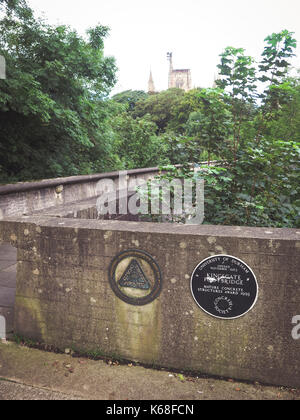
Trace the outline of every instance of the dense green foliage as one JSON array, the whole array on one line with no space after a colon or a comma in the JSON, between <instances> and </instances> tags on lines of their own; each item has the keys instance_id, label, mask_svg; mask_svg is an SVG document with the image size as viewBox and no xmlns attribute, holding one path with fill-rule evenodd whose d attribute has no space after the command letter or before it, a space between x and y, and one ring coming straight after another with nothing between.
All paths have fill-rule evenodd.
<instances>
[{"instance_id":1,"label":"dense green foliage","mask_svg":"<svg viewBox=\"0 0 300 420\"><path fill-rule=\"evenodd\" d=\"M103 40L108 32L108 28L100 26L89 30L87 40L82 39L77 33L64 26L52 27L34 18L33 14L24 1L10 0L0 0L1 19L0 24L0 54L5 57L7 66L7 80L0 80L0 125L1 129L0 154L0 165L1 181L34 179L91 172L95 170L105 170L109 165L109 160L102 157L109 156L111 146L109 125L107 123L109 109L104 99L115 81L115 65L113 59L103 57Z\"/></svg>"},{"instance_id":2,"label":"dense green foliage","mask_svg":"<svg viewBox=\"0 0 300 420\"><path fill-rule=\"evenodd\" d=\"M205 223L216 224L286 227L300 227L300 144L299 139L300 105L300 79L287 77L288 59L292 57L296 42L288 31L283 31L279 34L273 34L266 38L267 44L262 56L262 61L256 71L253 59L244 55L244 50L228 47L221 56L220 77L217 83L220 89L189 92L185 97L197 96L201 100L197 104L198 109L192 111L191 106L188 122L182 121L185 132L186 150L192 150L190 162L199 162L201 158L201 148L207 151L208 161L213 153L220 162L219 166L202 166L203 170L195 174L186 170L180 174L177 169L169 170L166 176L170 178L172 171L175 177L201 177L205 179ZM257 87L259 82L264 82L260 93Z\"/></svg>"},{"instance_id":3,"label":"dense green foliage","mask_svg":"<svg viewBox=\"0 0 300 420\"><path fill-rule=\"evenodd\" d=\"M188 92L178 89L171 89L155 94L129 90L109 98L109 94L116 81L115 59L104 56L104 40L108 33L108 28L101 26L88 30L85 39L66 26L51 26L35 17L25 0L0 0L0 55L5 56L7 67L7 80L0 80L0 179L2 183L132 168L169 165L166 177L204 177L206 182L205 191L205 223L261 226L300 227L300 78L289 76L288 69L296 44L293 34L285 30L267 37L259 64L241 48L227 47L220 56L219 77L216 88L206 89L197 88ZM196 174L188 169L188 164L219 160L219 166L203 166L203 170ZM171 169L173 164L182 164L185 170Z\"/></svg>"},{"instance_id":4,"label":"dense green foliage","mask_svg":"<svg viewBox=\"0 0 300 420\"><path fill-rule=\"evenodd\" d=\"M163 163L164 161L163 157L166 146L160 137L156 136L156 131L157 127L153 122L140 118L134 119L125 112L118 115L112 119L112 124L115 134L113 148L115 155L115 160L118 164L118 168L123 169L129 169L142 168L156 166L158 162ZM168 162L166 158L164 162Z\"/></svg>"}]
</instances>

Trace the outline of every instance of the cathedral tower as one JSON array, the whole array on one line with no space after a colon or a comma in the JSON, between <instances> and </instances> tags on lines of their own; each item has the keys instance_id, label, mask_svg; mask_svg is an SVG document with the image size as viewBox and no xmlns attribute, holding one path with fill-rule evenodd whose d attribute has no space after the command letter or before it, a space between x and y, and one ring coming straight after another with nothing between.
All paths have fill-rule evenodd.
<instances>
[{"instance_id":1,"label":"cathedral tower","mask_svg":"<svg viewBox=\"0 0 300 420\"><path fill-rule=\"evenodd\" d=\"M168 51L167 56L170 64L169 71L169 77L168 88L179 88L188 91L192 89L192 85L191 70L189 69L179 69L174 70L173 65L173 53Z\"/></svg>"}]
</instances>

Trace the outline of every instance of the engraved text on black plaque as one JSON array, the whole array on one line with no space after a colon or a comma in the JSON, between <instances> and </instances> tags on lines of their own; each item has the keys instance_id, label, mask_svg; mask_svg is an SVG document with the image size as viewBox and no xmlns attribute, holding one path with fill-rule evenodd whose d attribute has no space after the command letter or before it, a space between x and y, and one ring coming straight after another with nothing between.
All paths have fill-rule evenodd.
<instances>
[{"instance_id":1,"label":"engraved text on black plaque","mask_svg":"<svg viewBox=\"0 0 300 420\"><path fill-rule=\"evenodd\" d=\"M191 290L196 303L207 313L215 317L225 319L234 319L244 315L252 309L256 302L258 294L258 287L256 278L252 270L242 261L234 257L226 255L216 255L201 262L194 271L191 281Z\"/></svg>"}]
</instances>

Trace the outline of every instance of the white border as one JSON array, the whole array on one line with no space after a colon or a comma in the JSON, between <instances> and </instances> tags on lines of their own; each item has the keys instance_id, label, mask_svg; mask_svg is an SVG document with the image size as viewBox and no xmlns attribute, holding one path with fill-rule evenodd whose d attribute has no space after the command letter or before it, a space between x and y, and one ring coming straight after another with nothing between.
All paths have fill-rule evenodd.
<instances>
[{"instance_id":1,"label":"white border","mask_svg":"<svg viewBox=\"0 0 300 420\"><path fill-rule=\"evenodd\" d=\"M215 255L208 257L199 263L194 270L191 277L190 284L190 289L193 297L196 303L204 312L212 317L223 320L232 320L240 318L244 316L253 309L257 302L259 293L259 288L256 276L253 271L245 262L238 258L230 255L220 254L219 255ZM206 261L212 258L216 258L217 257L228 257L237 260L246 266L250 271L254 277L254 279L256 283L257 289L256 298L254 302L250 308L247 311L240 315L235 317L226 317L226 318L211 314L200 305L197 301L194 295L192 285L193 278L195 273L199 266L200 266Z\"/></svg>"}]
</instances>

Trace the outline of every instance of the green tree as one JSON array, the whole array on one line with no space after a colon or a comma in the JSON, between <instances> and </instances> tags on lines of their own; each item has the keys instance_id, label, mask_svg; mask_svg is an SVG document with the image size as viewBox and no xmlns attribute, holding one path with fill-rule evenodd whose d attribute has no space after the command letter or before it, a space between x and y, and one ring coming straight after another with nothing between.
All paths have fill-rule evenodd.
<instances>
[{"instance_id":1,"label":"green tree","mask_svg":"<svg viewBox=\"0 0 300 420\"><path fill-rule=\"evenodd\" d=\"M264 68L260 68L260 78L264 72L269 75L264 84L264 92L260 95L256 86L258 78L253 59L244 55L244 49L227 48L221 56L219 87L225 91L221 98L220 110L226 104L224 117L220 126L228 124L228 132L221 132L223 139L229 134L229 142L223 141L217 143L221 148L220 152L223 157L223 165L219 167L202 167L199 173L183 173L184 177L200 177L205 179L205 223L212 224L288 227L300 227L300 169L299 114L300 110L299 95L299 80L285 77L296 44L291 33L284 31L266 38L267 45L263 55ZM209 123L212 116L209 105L207 109L199 104L199 109L190 113L187 127L191 133L196 132L200 139L202 129L206 134L215 127ZM210 137L214 138L214 131L206 138L209 145ZM279 59L274 61L275 48Z\"/></svg>"},{"instance_id":2,"label":"green tree","mask_svg":"<svg viewBox=\"0 0 300 420\"><path fill-rule=\"evenodd\" d=\"M199 162L199 159L204 150L208 152L208 161L210 162L212 154L222 157L222 154L231 131L231 116L228 105L227 105L222 96L222 92L218 89L202 89L199 93L199 98L202 100L198 110L190 113L186 126L186 132L188 136L192 136L192 146L194 158L191 162ZM187 146L189 146L189 139L187 142Z\"/></svg>"},{"instance_id":3,"label":"green tree","mask_svg":"<svg viewBox=\"0 0 300 420\"><path fill-rule=\"evenodd\" d=\"M172 88L157 94L149 95L149 97L145 100L137 102L135 108L133 112L133 117L143 117L148 114L151 121L157 125L159 132L164 132L173 116L173 110L179 102L184 95L184 91L176 88Z\"/></svg>"},{"instance_id":4,"label":"green tree","mask_svg":"<svg viewBox=\"0 0 300 420\"><path fill-rule=\"evenodd\" d=\"M69 175L103 170L112 164L109 160L111 131L108 125L109 109L105 99L115 82L115 64L113 59L104 57L104 39L108 33L108 28L101 26L88 30L86 40L66 26L51 26L36 18L24 0L0 0L0 53L5 57L7 65L7 80L0 80L0 167L2 181L36 179L47 177Z\"/></svg>"},{"instance_id":5,"label":"green tree","mask_svg":"<svg viewBox=\"0 0 300 420\"><path fill-rule=\"evenodd\" d=\"M129 111L133 111L136 105L136 103L147 99L149 96L146 92L138 90L136 91L130 90L126 90L115 95L111 98L116 102L125 105L127 110Z\"/></svg>"},{"instance_id":6,"label":"green tree","mask_svg":"<svg viewBox=\"0 0 300 420\"><path fill-rule=\"evenodd\" d=\"M115 117L112 121L115 136L113 149L116 161L119 161L119 168L126 169L133 169L138 168L153 167L166 162L164 158L166 147L161 141L160 137L156 136L157 126L151 121L147 120L147 118L133 118L126 112Z\"/></svg>"},{"instance_id":7,"label":"green tree","mask_svg":"<svg viewBox=\"0 0 300 420\"><path fill-rule=\"evenodd\" d=\"M203 97L201 88L197 88L184 93L174 105L171 110L171 116L167 126L167 130L175 132L179 134L186 134L186 125L189 119L191 113L200 111L203 105Z\"/></svg>"},{"instance_id":8,"label":"green tree","mask_svg":"<svg viewBox=\"0 0 300 420\"><path fill-rule=\"evenodd\" d=\"M263 103L262 113L264 118L269 119L273 118L272 113L277 111L280 105L280 98L276 95L280 92L275 88L283 83L287 76L291 58L295 56L294 51L298 42L293 37L293 33L286 30L284 30L279 33L275 33L265 38L266 45L262 54L262 59L259 65L260 76L259 80L267 85L260 97Z\"/></svg>"},{"instance_id":9,"label":"green tree","mask_svg":"<svg viewBox=\"0 0 300 420\"><path fill-rule=\"evenodd\" d=\"M277 105L271 105L273 109L272 113L272 117L267 120L265 124L265 129L264 133L270 138L279 139L287 141L300 141L300 78L293 78L289 77L284 82L277 86L270 87L272 99Z\"/></svg>"},{"instance_id":10,"label":"green tree","mask_svg":"<svg viewBox=\"0 0 300 420\"><path fill-rule=\"evenodd\" d=\"M259 80L263 82L268 82L272 85L281 83L283 79L287 76L288 69L290 64L290 59L295 56L294 50L297 45L297 41L293 37L293 33L286 30L284 30L279 33L275 33L265 38L266 45L262 54L262 59L259 65L259 69L261 73Z\"/></svg>"},{"instance_id":11,"label":"green tree","mask_svg":"<svg viewBox=\"0 0 300 420\"><path fill-rule=\"evenodd\" d=\"M281 115L281 129L285 131L287 127L286 121L290 118L295 122L295 111L297 107L297 96L296 91L289 82L284 80L296 43L289 31L283 31L278 34L273 34L265 39L267 44L263 52L259 79L255 70L252 59L244 57L244 51L230 48L225 50L221 57L220 69L222 78L218 85L227 90L230 94L231 99L230 103L234 121L233 150L228 149L225 153L229 166L224 167L221 176L211 183L211 191L215 203L220 202L219 220L223 220L227 224L238 224L294 227L299 225L299 199L300 195L299 184L296 180L299 176L300 146L297 142L297 136L282 138L279 134L278 120ZM263 94L258 93L256 83L257 79L265 83ZM262 104L254 103L254 98L262 98ZM222 191L221 196L217 191Z\"/></svg>"},{"instance_id":12,"label":"green tree","mask_svg":"<svg viewBox=\"0 0 300 420\"><path fill-rule=\"evenodd\" d=\"M230 106L232 115L233 127L232 146L229 148L235 162L237 157L237 152L243 139L241 135L243 127L243 123L248 120L252 112L254 103L257 96L256 88L257 89L256 81L257 81L256 71L253 58L245 55L245 49L239 48L227 47L221 55L221 64L218 66L220 78L217 82L217 86L225 90L227 94L224 99Z\"/></svg>"}]
</instances>

